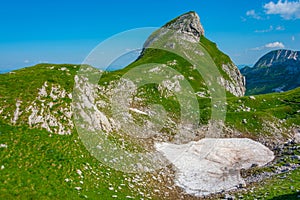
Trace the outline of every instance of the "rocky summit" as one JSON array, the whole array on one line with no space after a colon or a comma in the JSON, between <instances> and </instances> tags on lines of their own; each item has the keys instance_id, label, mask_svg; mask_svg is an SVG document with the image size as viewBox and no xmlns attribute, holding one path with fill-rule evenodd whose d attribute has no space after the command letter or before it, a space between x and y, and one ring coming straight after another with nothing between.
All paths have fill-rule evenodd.
<instances>
[{"instance_id":1,"label":"rocky summit","mask_svg":"<svg viewBox=\"0 0 300 200\"><path fill-rule=\"evenodd\" d=\"M246 78L246 82L247 94L263 94L273 92L281 92L290 90L296 88L300 86L300 51L284 50L276 50L268 53L258 60L258 61L253 68L248 67L242 68L241 72Z\"/></svg>"},{"instance_id":2,"label":"rocky summit","mask_svg":"<svg viewBox=\"0 0 300 200\"><path fill-rule=\"evenodd\" d=\"M200 18L197 13L193 12L188 12L174 19L167 23L160 29L153 33L147 40L144 45L144 49L150 46L153 42L159 39L161 39L161 36L166 34L168 32L176 33L178 34L176 35L181 37L181 39L189 41L195 43L199 43L201 36L204 36L204 29L200 21Z\"/></svg>"},{"instance_id":3,"label":"rocky summit","mask_svg":"<svg viewBox=\"0 0 300 200\"><path fill-rule=\"evenodd\" d=\"M198 85L202 85L209 84L209 82L217 82L220 86L224 87L227 92L235 96L244 96L245 92L245 79L236 66L228 56L219 50L216 44L207 39L204 35L204 29L200 21L198 14L194 12L188 12L174 19L167 23L161 28L153 33L146 41L144 45L144 49L140 57L141 59L145 54L148 58L150 53L147 54L147 49L151 48L170 51L170 52L178 54L184 54L178 56L185 57L187 61L192 57L209 57L213 63L200 66L200 71L206 70L210 72L202 75L199 79L197 77ZM208 91L207 86L201 87L201 91L195 91L202 96L209 96L210 91ZM156 59L152 54L152 61L160 61L162 54L158 54ZM190 71L187 66L183 70L190 73L189 76L193 77L195 72ZM209 76L213 76L216 80L205 81ZM213 69L216 65L218 72L214 73ZM193 67L196 68L195 64L190 61L189 65L194 65ZM175 70L181 70L175 66ZM195 54L195 56L191 55Z\"/></svg>"},{"instance_id":4,"label":"rocky summit","mask_svg":"<svg viewBox=\"0 0 300 200\"><path fill-rule=\"evenodd\" d=\"M164 26L165 28L174 30L182 33L185 34L193 36L195 39L195 40L199 42L202 35L204 36L204 29L201 23L200 24L200 19L197 13L193 12L189 12L189 13L184 14L168 23Z\"/></svg>"}]
</instances>

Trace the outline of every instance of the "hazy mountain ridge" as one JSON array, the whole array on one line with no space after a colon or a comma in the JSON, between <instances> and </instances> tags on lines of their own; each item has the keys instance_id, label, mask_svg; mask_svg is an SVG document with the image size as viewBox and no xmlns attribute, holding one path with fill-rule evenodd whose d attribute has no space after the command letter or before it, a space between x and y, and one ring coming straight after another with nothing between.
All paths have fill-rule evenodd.
<instances>
[{"instance_id":1,"label":"hazy mountain ridge","mask_svg":"<svg viewBox=\"0 0 300 200\"><path fill-rule=\"evenodd\" d=\"M273 92L278 92L287 91L296 88L300 86L300 51L282 50L276 50L268 53L258 60L258 61L253 68L247 67L241 69L241 73L246 77L246 82L247 94L261 94Z\"/></svg>"}]
</instances>

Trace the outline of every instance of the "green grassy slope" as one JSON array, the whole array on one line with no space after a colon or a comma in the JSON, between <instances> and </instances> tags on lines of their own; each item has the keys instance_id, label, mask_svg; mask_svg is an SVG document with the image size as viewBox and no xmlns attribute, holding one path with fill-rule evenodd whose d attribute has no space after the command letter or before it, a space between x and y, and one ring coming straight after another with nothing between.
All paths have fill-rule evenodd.
<instances>
[{"instance_id":1,"label":"green grassy slope","mask_svg":"<svg viewBox=\"0 0 300 200\"><path fill-rule=\"evenodd\" d=\"M0 199L96 199L112 199L115 194L120 199L124 199L128 196L137 198L141 197L137 191L131 190L135 183L128 181L133 175L123 174L103 165L90 155L81 143L75 130L72 135L66 136L61 136L43 131L34 129L30 129L25 126L20 126L16 127L0 122L0 143L8 146L5 148L0 148ZM139 188L146 193L146 188ZM82 173L80 175L79 169Z\"/></svg>"},{"instance_id":2,"label":"green grassy slope","mask_svg":"<svg viewBox=\"0 0 300 200\"><path fill-rule=\"evenodd\" d=\"M50 83L55 83L60 85L66 90L71 92L73 88L74 82L74 77L78 70L80 66L78 66L67 64L62 64L58 65L54 64L39 64L32 67L28 67L8 73L4 74L0 74L0 94L1 102L4 100L9 102L13 104L13 100L14 101L19 98L25 101L32 100L37 92L37 89L41 87L44 83L46 81ZM59 69L63 69L65 68L69 71L63 71Z\"/></svg>"},{"instance_id":3,"label":"green grassy slope","mask_svg":"<svg viewBox=\"0 0 300 200\"><path fill-rule=\"evenodd\" d=\"M0 197L5 199L56 198L70 197L74 199L87 197L93 199L103 198L110 199L116 194L121 200L128 196L134 196L138 194L136 189L141 187L126 181L128 175L115 171L104 166L89 154L80 141L75 130L69 135L60 136L43 130L30 129L24 123L17 126L9 126L10 120L2 119L0 126L0 143L9 146L5 148L0 148L0 166L4 166L4 170L0 170L1 176L1 190ZM250 137L257 138L264 136L272 136L273 130L264 125L270 123L282 130L283 137L287 136L288 127L300 125L300 88L288 92L255 96L255 99L248 97L231 97L227 99L228 107L226 125ZM43 64L17 71L8 74L0 75L1 105L14 112L16 98L24 102L31 101L36 97L38 90L45 81L62 85L67 91L71 91L73 87L73 77L79 68L72 65L60 65ZM161 103L171 113L176 113L180 111L179 107L175 103L177 99L167 99L160 101L158 92L151 90L147 93L148 99L145 100L149 103ZM203 124L209 121L210 98L198 98L201 108L201 117ZM128 68L122 70L106 74L101 81L110 81L117 79L125 73ZM189 64L177 57L178 63L178 69L185 70ZM270 184L274 184L277 180L275 177L274 182L259 187L271 192ZM174 59L176 55L165 55L162 62ZM289 194L290 190L274 193L274 196ZM132 67L146 61L140 60L128 67ZM77 173L77 169L81 170L84 174L82 179ZM153 56L163 53L153 50ZM196 81L193 85L196 89L200 89ZM282 180L283 184L288 184L287 180ZM65 67L69 71L60 71ZM78 192L75 187L82 187ZM291 174L293 181L298 182ZM62 101L72 101L67 98ZM148 89L156 87L150 85ZM73 180L68 182L64 179ZM146 185L149 189L151 185Z\"/></svg>"},{"instance_id":4,"label":"green grassy slope","mask_svg":"<svg viewBox=\"0 0 300 200\"><path fill-rule=\"evenodd\" d=\"M35 66L14 71L13 73L0 74L0 110L4 110L0 113L0 143L8 146L0 149L0 175L0 199L60 199L64 198L73 199L87 198L94 199L112 199L116 194L118 199L123 199L127 197L146 198L140 193L152 195L155 199L152 186L159 183L142 180L141 184L134 182L133 175L117 172L103 165L90 155L81 142L76 131L72 129L72 135L62 135L52 134L41 128L29 128L27 123L28 114L22 113L16 126L11 126L11 119L16 109L16 101L22 101L20 110L24 111L35 101L38 107L42 107L43 100L47 103L54 101L55 105L49 108L49 112L56 112L56 116L62 115L60 107L70 106L72 100L67 97L54 100L48 96L36 102L39 90L45 82L61 86L67 93L71 93L74 85L74 78L80 66L68 65L39 64ZM225 124L229 128L241 132L243 136L255 138L265 137L275 137L279 134L286 138L291 128L300 124L300 88L285 93L261 95L253 97L243 97L239 98L227 93L227 116ZM208 88L199 74L187 61L177 55L160 50L147 49L141 58L124 69L112 72L103 72L99 85L106 88L118 80L127 72L139 65L156 62L169 65L181 74L189 81L195 92L200 92ZM173 120L177 121L180 114L180 107L175 97L162 97L155 84L149 84L140 89L143 106L154 104L161 104L166 110L170 116L175 116ZM202 37L201 43L211 55L224 78L228 76L221 68L222 64L230 62L230 58L218 50L215 44ZM210 119L211 98L198 97L202 125L208 123ZM271 191L270 185L274 184L279 180L275 178L273 181L259 187L265 190ZM292 190L281 190L272 196L289 195ZM295 171L290 177L298 184L299 180L295 177L299 171ZM282 180L282 184L288 184L287 180ZM77 170L82 171L82 177L78 174ZM79 191L74 187L82 187ZM158 198L162 198L164 194L160 194ZM170 64L175 60L177 64ZM51 93L48 87L47 92Z\"/></svg>"},{"instance_id":5,"label":"green grassy slope","mask_svg":"<svg viewBox=\"0 0 300 200\"><path fill-rule=\"evenodd\" d=\"M228 102L227 121L228 125L232 126L238 130L242 132L247 133L258 136L264 134L272 134L274 130L270 126L268 130L267 125L274 124L275 128L281 129L281 134L288 134L289 130L284 129L293 126L300 126L300 88L296 89L288 92L282 93L274 93L263 95L256 95L254 100L249 97L235 98L228 98ZM242 123L244 118L248 123Z\"/></svg>"}]
</instances>

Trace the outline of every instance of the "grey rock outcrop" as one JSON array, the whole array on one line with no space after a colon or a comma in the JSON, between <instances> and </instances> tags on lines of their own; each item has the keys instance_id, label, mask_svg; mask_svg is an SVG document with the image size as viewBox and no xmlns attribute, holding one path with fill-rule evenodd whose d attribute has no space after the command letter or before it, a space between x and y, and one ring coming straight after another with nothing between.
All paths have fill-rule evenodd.
<instances>
[{"instance_id":1,"label":"grey rock outcrop","mask_svg":"<svg viewBox=\"0 0 300 200\"><path fill-rule=\"evenodd\" d=\"M162 39L164 35L168 34L172 36L177 35L175 36L180 36L180 39L194 43L198 43L200 41L200 37L205 34L204 33L204 29L201 23L200 24L200 19L197 13L193 12L189 12L189 13L184 14L172 20L166 24L161 28L152 34L147 40L144 45L144 49L145 49L149 47L155 42ZM175 48L175 44L173 42L170 46L170 47Z\"/></svg>"},{"instance_id":2,"label":"grey rock outcrop","mask_svg":"<svg viewBox=\"0 0 300 200\"><path fill-rule=\"evenodd\" d=\"M184 34L194 38L196 40L195 41L199 42L202 35L204 35L204 29L201 23L200 24L200 19L197 13L193 12L189 12L189 13L184 14L170 22L165 25L164 28L170 29L172 30L176 30L176 31Z\"/></svg>"},{"instance_id":3,"label":"grey rock outcrop","mask_svg":"<svg viewBox=\"0 0 300 200\"><path fill-rule=\"evenodd\" d=\"M219 80L219 84L225 87L225 89L231 93L236 96L244 96L244 95L246 91L245 84L245 78L238 69L233 63L227 63L229 64L224 64L223 63L222 68L230 78L230 80L226 80L225 78L221 77Z\"/></svg>"},{"instance_id":4,"label":"grey rock outcrop","mask_svg":"<svg viewBox=\"0 0 300 200\"><path fill-rule=\"evenodd\" d=\"M296 129L295 127L294 132L294 138L293 138L296 143L300 144L300 129Z\"/></svg>"}]
</instances>

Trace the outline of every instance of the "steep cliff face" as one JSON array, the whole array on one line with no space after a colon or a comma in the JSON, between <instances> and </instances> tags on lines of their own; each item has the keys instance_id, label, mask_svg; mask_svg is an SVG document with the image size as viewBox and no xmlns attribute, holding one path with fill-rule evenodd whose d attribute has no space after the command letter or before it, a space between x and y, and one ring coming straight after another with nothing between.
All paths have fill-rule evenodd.
<instances>
[{"instance_id":1,"label":"steep cliff face","mask_svg":"<svg viewBox=\"0 0 300 200\"><path fill-rule=\"evenodd\" d=\"M247 94L261 94L273 92L281 92L289 90L296 88L300 86L300 51L282 50L276 50L268 53L258 60L258 61L253 68L247 67L242 69L241 71L244 76L246 76L247 84Z\"/></svg>"},{"instance_id":2,"label":"steep cliff face","mask_svg":"<svg viewBox=\"0 0 300 200\"><path fill-rule=\"evenodd\" d=\"M175 30L188 35L192 35L197 39L199 40L202 34L203 36L204 34L204 29L201 23L200 22L200 18L197 13L193 12L189 12L189 13L184 14L175 19L168 23L164 26L166 28Z\"/></svg>"},{"instance_id":3,"label":"steep cliff face","mask_svg":"<svg viewBox=\"0 0 300 200\"><path fill-rule=\"evenodd\" d=\"M245 77L242 75L237 67L232 61L229 56L228 56L222 52L218 49L216 44L212 42L203 36L202 35L200 42L200 43L210 55L214 61L219 70L223 77L219 77L219 81L218 79L219 84L223 86L229 92L235 96L239 97L244 96L245 92L246 92L245 83Z\"/></svg>"},{"instance_id":4,"label":"steep cliff face","mask_svg":"<svg viewBox=\"0 0 300 200\"><path fill-rule=\"evenodd\" d=\"M200 22L200 18L197 13L193 12L189 12L178 17L165 24L162 28L153 33L147 40L144 45L144 49L150 46L153 42L159 39L161 39L161 36L166 34L168 32L172 32L173 35L180 36L182 40L186 40L191 42L193 43L197 43L200 41L200 37L205 35L204 34L204 29L201 23Z\"/></svg>"}]
</instances>

